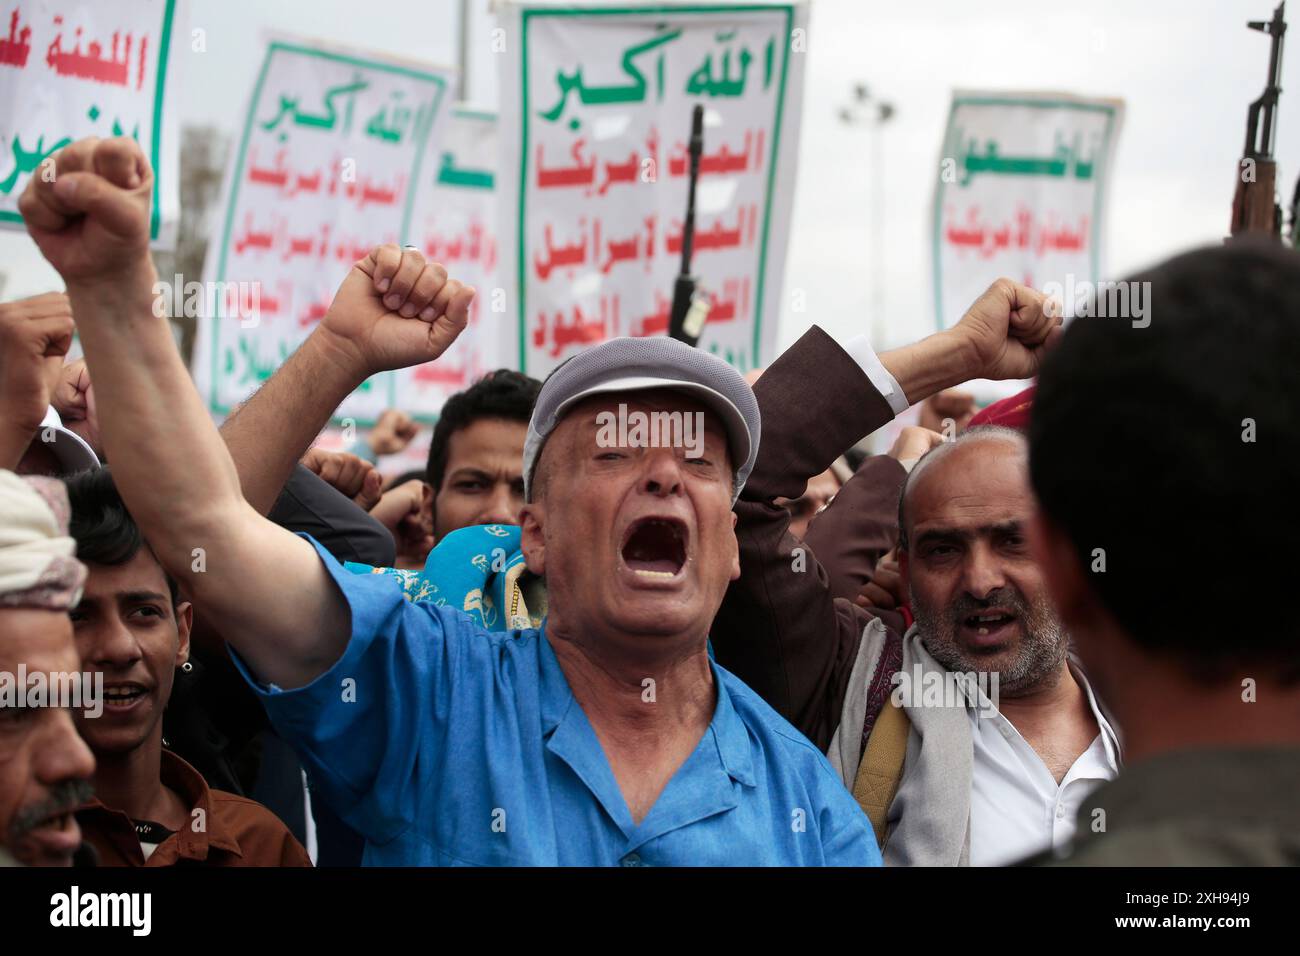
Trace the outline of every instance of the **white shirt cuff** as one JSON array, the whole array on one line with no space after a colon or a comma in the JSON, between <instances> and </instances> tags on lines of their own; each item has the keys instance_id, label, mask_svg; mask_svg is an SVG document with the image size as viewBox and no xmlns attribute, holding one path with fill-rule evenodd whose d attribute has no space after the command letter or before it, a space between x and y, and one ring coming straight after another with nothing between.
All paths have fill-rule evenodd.
<instances>
[{"instance_id":1,"label":"white shirt cuff","mask_svg":"<svg viewBox=\"0 0 1300 956\"><path fill-rule=\"evenodd\" d=\"M895 379L882 364L866 336L860 335L853 338L843 345L844 350L856 361L873 385L887 401L896 417L909 407L909 402Z\"/></svg>"}]
</instances>

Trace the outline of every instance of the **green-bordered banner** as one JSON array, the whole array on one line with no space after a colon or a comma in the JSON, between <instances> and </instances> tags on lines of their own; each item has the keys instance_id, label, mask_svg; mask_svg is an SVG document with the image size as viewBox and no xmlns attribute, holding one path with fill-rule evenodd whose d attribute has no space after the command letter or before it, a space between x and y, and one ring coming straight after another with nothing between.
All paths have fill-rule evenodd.
<instances>
[{"instance_id":1,"label":"green-bordered banner","mask_svg":"<svg viewBox=\"0 0 1300 956\"><path fill-rule=\"evenodd\" d=\"M700 345L745 370L759 366L773 357L791 203L807 39L807 6L801 3L557 5L510 1L501 5L502 273L516 320L518 365L539 377L585 346L619 335L649 335L666 333L673 286L681 261L689 166L687 150L694 104L705 106L704 142L697 190L693 269L712 305Z\"/></svg>"},{"instance_id":2,"label":"green-bordered banner","mask_svg":"<svg viewBox=\"0 0 1300 956\"><path fill-rule=\"evenodd\" d=\"M268 45L230 163L201 285L172 292L173 301L187 308L197 305L200 319L193 374L213 414L225 415L269 377L322 319L348 269L380 243L419 244L417 199L439 167L434 153L440 120L449 108L450 72L390 58L276 39ZM396 402L396 373L383 373L368 380L340 406L335 416L366 426Z\"/></svg>"},{"instance_id":3,"label":"green-bordered banner","mask_svg":"<svg viewBox=\"0 0 1300 956\"><path fill-rule=\"evenodd\" d=\"M63 146L84 137L130 136L141 144L156 174L150 238L157 248L173 245L178 214L178 142L168 81L173 37L185 32L176 22L176 0L98 0L94 3L68 3L55 0L11 0L0 7L0 226L24 229L16 204L30 177L52 167L46 161Z\"/></svg>"},{"instance_id":4,"label":"green-bordered banner","mask_svg":"<svg viewBox=\"0 0 1300 956\"><path fill-rule=\"evenodd\" d=\"M1004 275L1039 290L1058 282L1062 288L1080 288L1104 278L1104 220L1109 179L1124 110L1123 101L1044 92L960 91L954 93L938 168L933 215L932 249L936 323L940 329L952 326L993 280Z\"/></svg>"}]
</instances>

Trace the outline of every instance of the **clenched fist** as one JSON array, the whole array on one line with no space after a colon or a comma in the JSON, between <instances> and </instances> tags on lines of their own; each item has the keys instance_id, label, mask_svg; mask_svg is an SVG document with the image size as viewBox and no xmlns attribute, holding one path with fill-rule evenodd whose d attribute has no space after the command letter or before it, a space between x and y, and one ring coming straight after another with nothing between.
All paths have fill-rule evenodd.
<instances>
[{"instance_id":1,"label":"clenched fist","mask_svg":"<svg viewBox=\"0 0 1300 956\"><path fill-rule=\"evenodd\" d=\"M72 342L74 326L69 300L63 293L49 293L0 305L0 420L21 430L34 433L40 426L59 380L64 358Z\"/></svg>"},{"instance_id":2,"label":"clenched fist","mask_svg":"<svg viewBox=\"0 0 1300 956\"><path fill-rule=\"evenodd\" d=\"M449 277L444 266L427 261L417 249L389 244L378 246L365 258L355 264L345 278L317 332L328 339L362 377L386 370L398 369L438 359L466 327L475 290Z\"/></svg>"},{"instance_id":3,"label":"clenched fist","mask_svg":"<svg viewBox=\"0 0 1300 956\"><path fill-rule=\"evenodd\" d=\"M372 464L350 453L330 451L314 447L308 450L301 460L302 464L345 496L352 500L367 512L381 500L382 476Z\"/></svg>"},{"instance_id":4,"label":"clenched fist","mask_svg":"<svg viewBox=\"0 0 1300 956\"><path fill-rule=\"evenodd\" d=\"M390 408L383 411L368 436L367 441L376 456L398 454L408 446L420 429L417 423L406 413L398 409Z\"/></svg>"},{"instance_id":5,"label":"clenched fist","mask_svg":"<svg viewBox=\"0 0 1300 956\"><path fill-rule=\"evenodd\" d=\"M994 282L969 309L953 330L965 340L975 357L976 373L971 376L997 380L1020 379L1036 376L1045 352L1061 334L1062 312L1052 308L1043 294L1004 277Z\"/></svg>"},{"instance_id":6,"label":"clenched fist","mask_svg":"<svg viewBox=\"0 0 1300 956\"><path fill-rule=\"evenodd\" d=\"M39 249L70 286L92 286L149 264L149 223L153 173L139 144L127 137L102 140L92 137L72 143L54 155L52 175L33 175L17 204L29 232Z\"/></svg>"}]
</instances>

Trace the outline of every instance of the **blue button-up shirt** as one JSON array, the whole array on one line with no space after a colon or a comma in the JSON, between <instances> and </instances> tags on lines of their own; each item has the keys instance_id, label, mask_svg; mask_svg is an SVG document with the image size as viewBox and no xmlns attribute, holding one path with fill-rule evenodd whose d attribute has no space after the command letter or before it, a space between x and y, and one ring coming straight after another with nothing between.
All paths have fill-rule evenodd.
<instances>
[{"instance_id":1,"label":"blue button-up shirt","mask_svg":"<svg viewBox=\"0 0 1300 956\"><path fill-rule=\"evenodd\" d=\"M313 781L313 792L367 839L364 862L371 865L881 865L870 823L820 752L734 675L712 664L718 702L709 728L639 825L634 822L592 726L572 693L543 629L488 633L455 609L407 601L392 578L348 573L317 544L320 556L351 608L352 634L344 655L306 687L287 691L257 685L237 657L236 662L260 696L277 731L295 748Z\"/></svg>"}]
</instances>

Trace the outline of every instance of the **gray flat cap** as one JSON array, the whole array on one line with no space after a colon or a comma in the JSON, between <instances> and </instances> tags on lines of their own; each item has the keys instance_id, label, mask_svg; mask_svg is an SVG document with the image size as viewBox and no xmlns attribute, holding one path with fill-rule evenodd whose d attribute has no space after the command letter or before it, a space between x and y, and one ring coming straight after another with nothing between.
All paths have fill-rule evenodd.
<instances>
[{"instance_id":1,"label":"gray flat cap","mask_svg":"<svg viewBox=\"0 0 1300 956\"><path fill-rule=\"evenodd\" d=\"M526 500L532 501L532 475L544 443L569 408L586 397L597 394L664 389L685 392L719 416L727 432L731 457L737 464L733 480L732 504L736 501L756 460L760 437L760 412L752 389L732 366L712 355L665 336L613 338L588 349L554 369L542 386L529 424L524 449L523 471Z\"/></svg>"}]
</instances>

